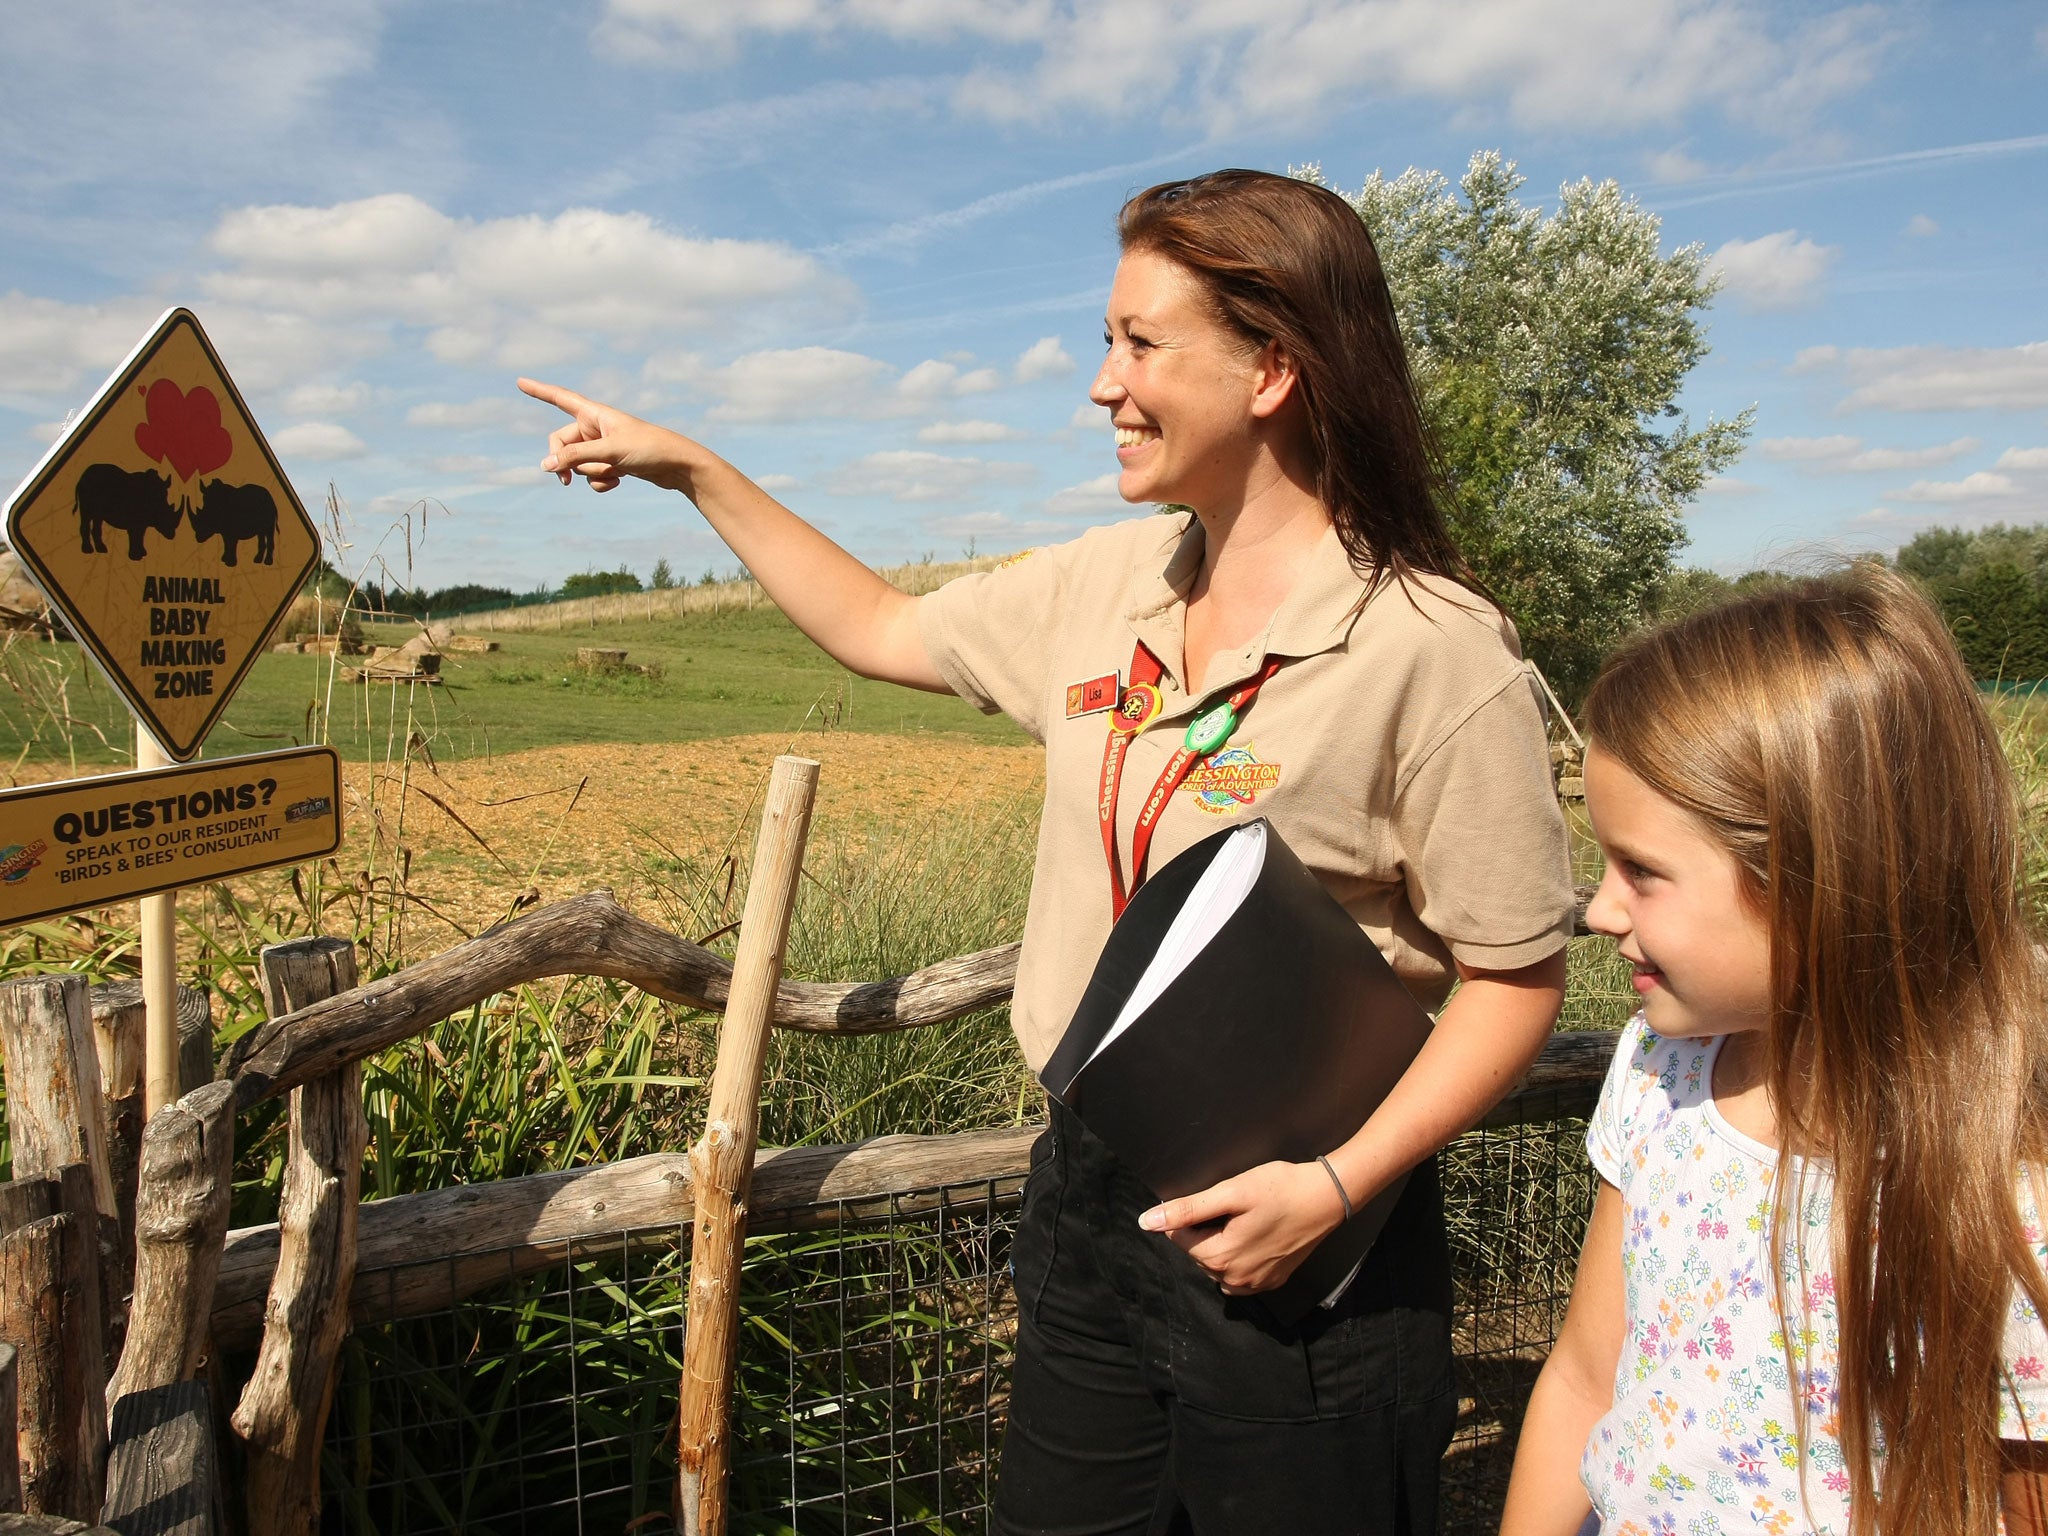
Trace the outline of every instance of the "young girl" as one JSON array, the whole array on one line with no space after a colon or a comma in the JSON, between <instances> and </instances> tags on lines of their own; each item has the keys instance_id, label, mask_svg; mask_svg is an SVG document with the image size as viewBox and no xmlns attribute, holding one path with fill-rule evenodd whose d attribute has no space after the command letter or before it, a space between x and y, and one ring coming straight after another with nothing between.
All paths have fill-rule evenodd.
<instances>
[{"instance_id":1,"label":"young girl","mask_svg":"<svg viewBox=\"0 0 2048 1536\"><path fill-rule=\"evenodd\" d=\"M1587 1140L1600 1183L1567 1320L1528 1406L1508 1499L1503 1536L1829 1531L1849 1536L1957 1536L2048 1529L2048 1462L2032 1446L2048 1426L2048 1290L2034 1176L2048 1148L2048 1016L2023 897L2015 793L1991 723L1936 611L1903 580L1869 565L1705 611L1639 640L1611 661L1588 699L1587 806L1608 865L1587 922L1618 942L1644 1004L1619 1043Z\"/></svg>"}]
</instances>

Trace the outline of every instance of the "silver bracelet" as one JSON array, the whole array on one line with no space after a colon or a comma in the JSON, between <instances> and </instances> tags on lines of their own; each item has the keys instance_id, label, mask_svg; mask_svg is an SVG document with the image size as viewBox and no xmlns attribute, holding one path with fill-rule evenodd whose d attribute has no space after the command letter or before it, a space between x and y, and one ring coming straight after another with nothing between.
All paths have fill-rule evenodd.
<instances>
[{"instance_id":1,"label":"silver bracelet","mask_svg":"<svg viewBox=\"0 0 2048 1536\"><path fill-rule=\"evenodd\" d=\"M1352 1202L1339 1176L1330 1161L1327 1155L1318 1155L1317 1160L1324 1169L1335 1187L1341 1201L1345 1220L1349 1221L1355 1214Z\"/></svg>"}]
</instances>

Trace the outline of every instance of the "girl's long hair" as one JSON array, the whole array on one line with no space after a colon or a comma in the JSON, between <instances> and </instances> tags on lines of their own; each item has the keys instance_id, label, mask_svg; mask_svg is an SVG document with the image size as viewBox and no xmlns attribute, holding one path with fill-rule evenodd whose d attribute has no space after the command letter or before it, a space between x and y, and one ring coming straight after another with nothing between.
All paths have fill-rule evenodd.
<instances>
[{"instance_id":1,"label":"girl's long hair","mask_svg":"<svg viewBox=\"0 0 2048 1536\"><path fill-rule=\"evenodd\" d=\"M1482 592L1445 525L1445 478L1419 409L1389 289L1373 242L1356 210L1329 188L1266 172L1228 169L1149 188L1126 201L1117 220L1122 250L1155 252L1186 268L1204 287L1221 321L1254 347L1277 341L1294 363L1315 469L1313 490L1329 513L1350 559L1373 585L1415 570L1446 577Z\"/></svg>"},{"instance_id":2,"label":"girl's long hair","mask_svg":"<svg viewBox=\"0 0 2048 1536\"><path fill-rule=\"evenodd\" d=\"M1708 609L1637 640L1607 664L1585 705L1594 743L1659 793L1692 813L1735 858L1769 933L1772 1011L1766 1047L1768 1086L1786 1150L1833 1164L1833 1267L1841 1353L1835 1403L1785 1313L1787 1280L1804 1288L1791 1175L1780 1164L1771 1239L1803 1460L1810 1415L1837 1412L1855 1536L1990 1536L1999 1512L2001 1347L2008 1307L2022 1293L2048 1318L2048 1292L2022 1227L2017 1180L2048 1148L2048 1052L2041 977L2024 900L2015 788L1993 724L1936 610L1910 584L1873 563Z\"/></svg>"}]
</instances>

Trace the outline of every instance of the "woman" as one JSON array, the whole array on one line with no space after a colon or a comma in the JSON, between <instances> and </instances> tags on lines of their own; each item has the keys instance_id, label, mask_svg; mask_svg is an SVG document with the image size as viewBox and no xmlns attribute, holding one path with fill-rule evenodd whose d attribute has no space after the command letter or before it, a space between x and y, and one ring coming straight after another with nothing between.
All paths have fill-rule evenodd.
<instances>
[{"instance_id":1,"label":"woman","mask_svg":"<svg viewBox=\"0 0 2048 1536\"><path fill-rule=\"evenodd\" d=\"M545 468L605 491L630 474L686 493L797 626L850 670L1005 711L1047 747L1047 789L1012 1020L1034 1071L1050 1056L1128 891L1151 869L1236 816L1265 815L1365 928L1426 1007L1444 1005L1430 1042L1393 1093L1350 1140L1316 1163L1268 1165L1160 1206L1059 1105L1035 1155L1015 1253L1021 1331L994 1524L1008 1532L1399 1532L1434 1528L1437 1466L1456 1410L1449 1369L1449 1268L1432 1155L1504 1093L1542 1046L1561 1003L1571 890L1539 713L1508 622L1461 581L1385 283L1364 226L1341 197L1290 178L1227 170L1145 191L1126 204L1095 400L1111 413L1124 499L1193 509L1129 520L917 599L898 592L700 445L547 384L520 384L575 418L553 434ZM1364 1270L1334 1308L1282 1329L1248 1298L1280 1283L1344 1215L1411 1168L1417 1169ZM1175 784L1163 776L1190 722L1228 701L1227 730Z\"/></svg>"}]
</instances>

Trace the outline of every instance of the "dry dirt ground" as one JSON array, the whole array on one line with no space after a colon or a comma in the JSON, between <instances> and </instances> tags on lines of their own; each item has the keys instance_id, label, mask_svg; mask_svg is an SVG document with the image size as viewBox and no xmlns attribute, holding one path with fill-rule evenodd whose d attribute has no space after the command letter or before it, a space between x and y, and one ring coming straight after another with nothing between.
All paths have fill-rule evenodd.
<instances>
[{"instance_id":1,"label":"dry dirt ground","mask_svg":"<svg viewBox=\"0 0 2048 1536\"><path fill-rule=\"evenodd\" d=\"M637 907L651 877L715 865L730 852L745 866L752 856L753 820L775 756L788 751L822 763L812 837L882 837L975 802L1039 795L1043 758L1036 747L987 745L938 734L899 736L815 730L799 736L746 736L677 744L560 746L440 763L420 749L401 762L345 764L344 846L324 875L330 891L353 886L373 891L381 908L402 882L412 912L405 950L429 953L527 906L606 886ZM285 872L263 872L231 882L238 893L263 904L292 900ZM63 776L53 765L19 772L21 783ZM119 926L135 920L131 903L105 914Z\"/></svg>"},{"instance_id":2,"label":"dry dirt ground","mask_svg":"<svg viewBox=\"0 0 2048 1536\"><path fill-rule=\"evenodd\" d=\"M447 918L473 930L501 917L516 899L550 901L609 885L625 900L649 868L715 863L728 853L751 859L752 824L776 754L788 751L822 763L813 834L883 835L969 801L1039 793L1043 758L1036 747L993 746L934 735L902 737L824 731L797 738L754 736L666 745L553 747L437 765L418 757L405 765L349 766L345 870L391 871L398 849L411 852L407 889Z\"/></svg>"}]
</instances>

